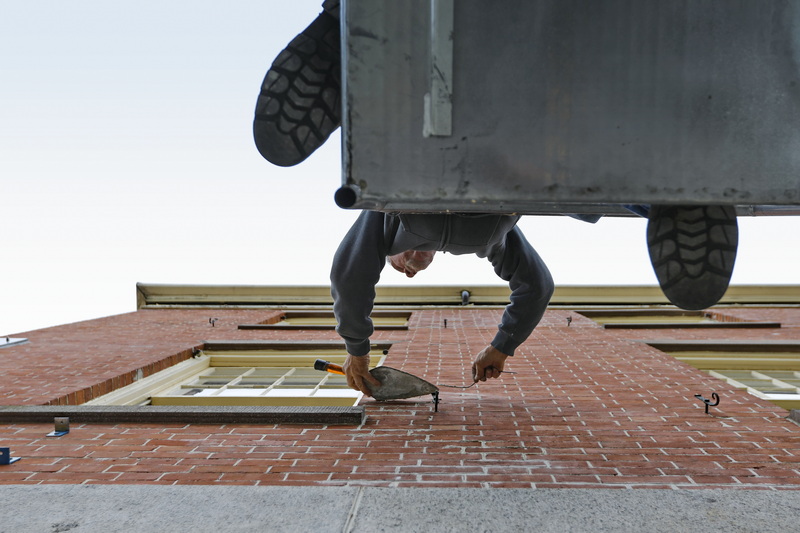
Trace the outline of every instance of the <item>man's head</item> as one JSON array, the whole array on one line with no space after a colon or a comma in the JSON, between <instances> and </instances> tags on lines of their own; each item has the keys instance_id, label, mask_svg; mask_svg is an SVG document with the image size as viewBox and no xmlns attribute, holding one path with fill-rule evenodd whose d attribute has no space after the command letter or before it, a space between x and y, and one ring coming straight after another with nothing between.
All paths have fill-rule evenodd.
<instances>
[{"instance_id":1,"label":"man's head","mask_svg":"<svg viewBox=\"0 0 800 533\"><path fill-rule=\"evenodd\" d=\"M415 276L418 272L427 268L431 263L436 252L434 251L421 251L409 250L395 255L389 256L388 259L393 268L411 278Z\"/></svg>"}]
</instances>

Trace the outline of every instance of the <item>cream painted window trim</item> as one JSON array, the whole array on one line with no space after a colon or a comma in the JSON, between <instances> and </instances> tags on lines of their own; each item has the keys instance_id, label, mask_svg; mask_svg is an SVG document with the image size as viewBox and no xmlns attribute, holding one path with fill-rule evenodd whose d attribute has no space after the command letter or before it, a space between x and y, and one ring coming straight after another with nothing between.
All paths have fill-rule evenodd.
<instances>
[{"instance_id":1,"label":"cream painted window trim","mask_svg":"<svg viewBox=\"0 0 800 533\"><path fill-rule=\"evenodd\" d=\"M775 376L786 375L785 379L800 380L800 343L793 341L707 341L687 340L685 341L644 341L649 345L673 357L751 394L788 410L800 408L800 383L796 385L783 381ZM767 390L760 390L747 382L766 379L787 392L771 392Z\"/></svg>"},{"instance_id":2,"label":"cream painted window trim","mask_svg":"<svg viewBox=\"0 0 800 533\"><path fill-rule=\"evenodd\" d=\"M238 329L245 330L334 330L337 324L336 317L331 309L302 310L302 311L279 308L270 311L277 311L281 313L265 322L242 324L238 325ZM370 314L375 330L407 330L409 321L413 312L408 310L396 311L377 310Z\"/></svg>"},{"instance_id":3,"label":"cream painted window trim","mask_svg":"<svg viewBox=\"0 0 800 533\"><path fill-rule=\"evenodd\" d=\"M668 352L672 357L702 370L764 370L800 370L800 352L771 352L767 349L760 351L746 352L704 351Z\"/></svg>"},{"instance_id":4,"label":"cream painted window trim","mask_svg":"<svg viewBox=\"0 0 800 533\"><path fill-rule=\"evenodd\" d=\"M265 306L308 305L331 305L330 286L246 286L224 285L178 285L137 283L137 309L148 308L189 307L197 308ZM376 305L460 305L462 290L470 291L470 303L485 305L504 305L508 303L510 291L506 285L424 286L376 286ZM641 285L595 286L560 286L556 288L550 303L551 307L568 306L637 305L665 305L670 304L658 286ZM728 305L743 305L796 306L800 303L800 285L731 285L717 307Z\"/></svg>"},{"instance_id":5,"label":"cream painted window trim","mask_svg":"<svg viewBox=\"0 0 800 533\"><path fill-rule=\"evenodd\" d=\"M615 308L591 309L575 309L577 313L591 320L606 329L683 329L706 328L710 329L741 328L781 328L781 322L744 320L718 311L692 311L663 307L619 307Z\"/></svg>"},{"instance_id":6,"label":"cream painted window trim","mask_svg":"<svg viewBox=\"0 0 800 533\"><path fill-rule=\"evenodd\" d=\"M353 406L359 403L364 394L341 386L329 389L324 386L333 378L331 374L318 371L310 372L316 382L313 386L305 387L280 388L287 378L299 369L307 370L313 368L313 362L320 357L341 364L346 358L346 352L343 348L332 348L325 344L317 348L302 344L293 349L291 344L276 343L276 348L254 349L250 346L205 350L196 357L173 366L127 386L85 403L89 405L223 406ZM229 368L242 369L242 373L235 376L209 394L190 396L169 393L181 387L192 388L190 384L212 368ZM260 391L257 395L245 395L225 394L235 389L234 385L249 376L256 373L258 368L274 368L283 371L283 375L262 390L257 388L244 389L250 391ZM381 352L377 350L371 361L374 367L383 364L387 354L377 355Z\"/></svg>"},{"instance_id":7,"label":"cream painted window trim","mask_svg":"<svg viewBox=\"0 0 800 533\"><path fill-rule=\"evenodd\" d=\"M181 362L112 392L84 403L83 405L141 405L147 403L151 396L176 385L209 367L210 357L205 354L200 356Z\"/></svg>"},{"instance_id":8,"label":"cream painted window trim","mask_svg":"<svg viewBox=\"0 0 800 533\"><path fill-rule=\"evenodd\" d=\"M722 380L737 388L744 389L750 394L762 399L768 400L777 405L788 410L800 408L800 386L794 385L778 378L771 376L769 372L759 371L753 370L749 371L752 378L758 380L770 381L774 385L785 391L779 392L761 390L757 387L748 384L746 379L742 381L743 377L735 375L747 371L739 371L709 370L709 374ZM792 371L796 380L800 380L800 372Z\"/></svg>"}]
</instances>

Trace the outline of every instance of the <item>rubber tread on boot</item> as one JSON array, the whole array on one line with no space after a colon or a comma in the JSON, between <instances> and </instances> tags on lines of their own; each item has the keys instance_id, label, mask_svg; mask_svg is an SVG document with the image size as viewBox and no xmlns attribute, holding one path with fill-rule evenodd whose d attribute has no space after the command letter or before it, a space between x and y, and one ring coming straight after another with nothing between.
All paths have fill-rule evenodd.
<instances>
[{"instance_id":1,"label":"rubber tread on boot","mask_svg":"<svg viewBox=\"0 0 800 533\"><path fill-rule=\"evenodd\" d=\"M738 246L738 229L735 208L731 206L652 206L650 211L647 232L648 249L654 271L664 294L674 305L687 310L698 310L710 307L717 303L727 290L733 270Z\"/></svg>"},{"instance_id":2,"label":"rubber tread on boot","mask_svg":"<svg viewBox=\"0 0 800 533\"><path fill-rule=\"evenodd\" d=\"M293 166L303 161L325 142L341 124L341 84L340 29L338 20L326 12L322 12L309 26L287 45L275 60L264 78L256 105L253 131L256 147L264 158L278 166Z\"/></svg>"}]
</instances>

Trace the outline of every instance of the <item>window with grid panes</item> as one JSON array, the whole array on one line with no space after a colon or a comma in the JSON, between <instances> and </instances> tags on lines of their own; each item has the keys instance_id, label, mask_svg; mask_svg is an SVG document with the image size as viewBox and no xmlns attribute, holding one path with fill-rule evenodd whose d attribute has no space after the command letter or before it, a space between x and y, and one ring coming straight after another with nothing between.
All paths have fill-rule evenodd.
<instances>
[{"instance_id":1,"label":"window with grid panes","mask_svg":"<svg viewBox=\"0 0 800 533\"><path fill-rule=\"evenodd\" d=\"M357 404L363 394L348 387L344 376L315 370L313 366L315 359L324 359L342 365L347 355L343 345L334 347L329 344L307 344L301 345L261 342L235 347L216 347L212 344L192 359L92 401L88 404L115 405L180 405L184 406L239 405L290 406L351 406ZM382 364L389 345L379 344L373 346L372 367Z\"/></svg>"}]
</instances>

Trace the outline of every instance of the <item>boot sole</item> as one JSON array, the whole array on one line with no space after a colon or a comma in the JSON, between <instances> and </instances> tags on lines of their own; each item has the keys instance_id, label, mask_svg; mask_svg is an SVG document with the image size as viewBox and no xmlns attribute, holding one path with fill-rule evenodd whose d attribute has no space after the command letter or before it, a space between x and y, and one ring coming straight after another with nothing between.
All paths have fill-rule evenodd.
<instances>
[{"instance_id":1,"label":"boot sole","mask_svg":"<svg viewBox=\"0 0 800 533\"><path fill-rule=\"evenodd\" d=\"M303 161L325 142L341 124L341 79L340 32L338 20L324 11L280 53L265 76L256 105L253 127L254 140L259 153L270 162L279 166L293 166Z\"/></svg>"},{"instance_id":2,"label":"boot sole","mask_svg":"<svg viewBox=\"0 0 800 533\"><path fill-rule=\"evenodd\" d=\"M647 232L648 249L654 271L664 294L676 306L689 310L705 309L716 304L726 291L733 271L738 244L738 228L734 206L653 206L650 211Z\"/></svg>"}]
</instances>

